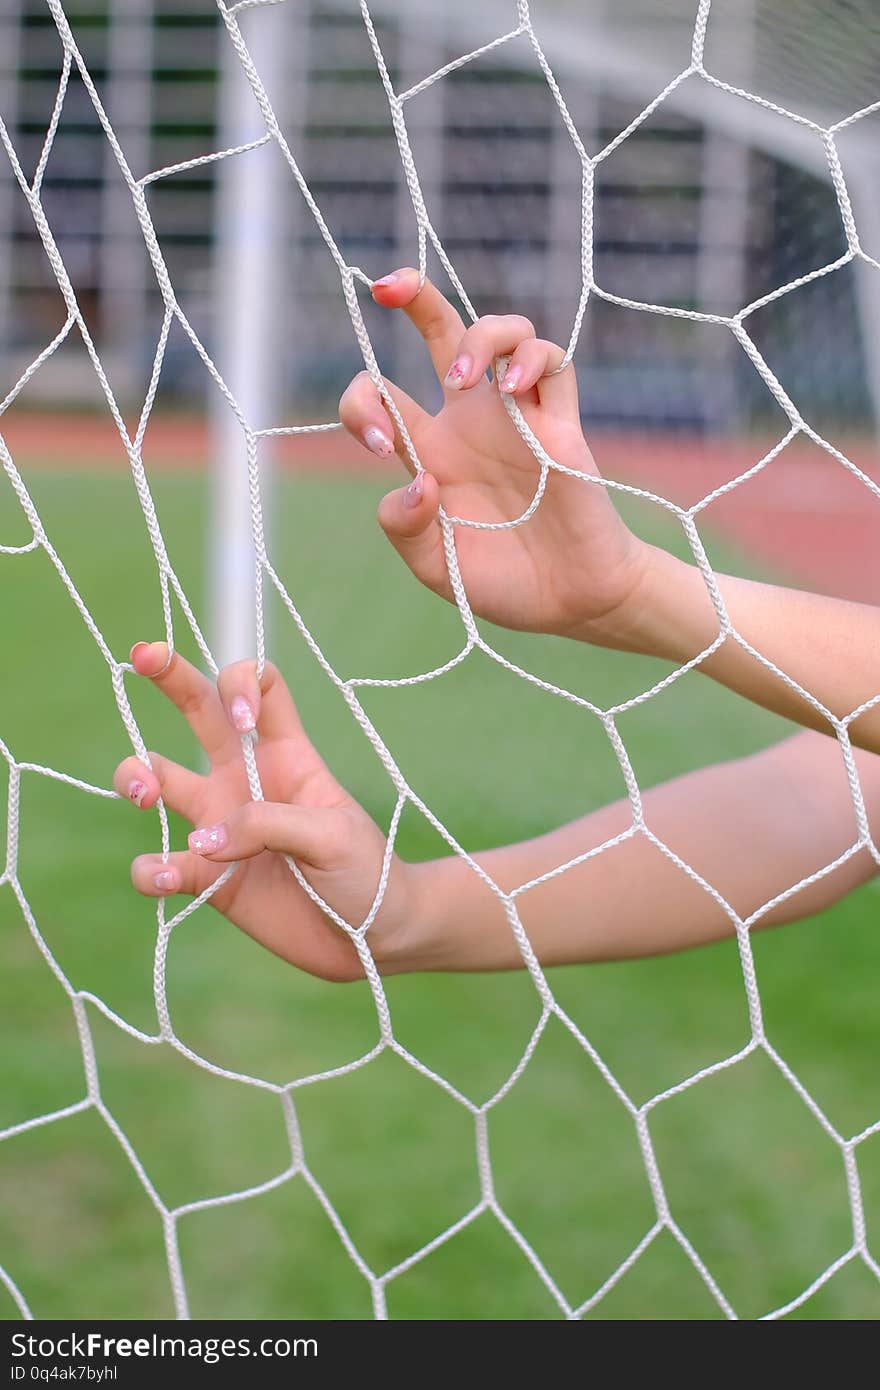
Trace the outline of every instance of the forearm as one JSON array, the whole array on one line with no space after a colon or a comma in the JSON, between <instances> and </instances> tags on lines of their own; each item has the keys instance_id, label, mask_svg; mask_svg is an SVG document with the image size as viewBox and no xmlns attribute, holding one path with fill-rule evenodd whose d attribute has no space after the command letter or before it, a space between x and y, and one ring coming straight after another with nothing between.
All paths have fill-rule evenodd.
<instances>
[{"instance_id":1,"label":"forearm","mask_svg":"<svg viewBox=\"0 0 880 1390\"><path fill-rule=\"evenodd\" d=\"M718 585L733 628L746 642L809 693L834 716L841 719L880 693L880 608L718 574ZM606 634L597 634L608 645L649 654L683 664L711 646L721 627L700 570L650 546L641 582L624 612L615 617ZM705 673L749 699L812 729L833 733L828 718L746 650L731 635L699 668ZM850 735L857 746L880 752L880 703L853 722Z\"/></svg>"},{"instance_id":2,"label":"forearm","mask_svg":"<svg viewBox=\"0 0 880 1390\"><path fill-rule=\"evenodd\" d=\"M812 733L803 733L758 755L691 773L650 790L643 796L647 829L710 883L743 919L781 893L836 859L858 838L852 804L837 744ZM719 903L639 831L561 874L515 895L516 908L539 960L545 965L627 958L674 951L720 939L733 931L731 919ZM523 963L503 903L462 860L452 857L415 868L418 905L402 955L390 969L486 970L516 968ZM629 803L622 800L540 838L476 855L477 860L505 894L629 830L632 822ZM867 850L859 850L845 864L760 917L756 925L779 924L819 912L869 878L876 868ZM861 753L856 756L867 802L880 805L880 759Z\"/></svg>"}]
</instances>

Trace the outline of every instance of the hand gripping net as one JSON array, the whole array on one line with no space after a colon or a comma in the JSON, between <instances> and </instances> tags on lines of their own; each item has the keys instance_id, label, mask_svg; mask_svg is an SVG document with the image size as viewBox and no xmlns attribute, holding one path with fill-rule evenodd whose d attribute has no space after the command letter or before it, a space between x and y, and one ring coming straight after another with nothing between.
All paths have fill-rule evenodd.
<instances>
[{"instance_id":1,"label":"hand gripping net","mask_svg":"<svg viewBox=\"0 0 880 1390\"><path fill-rule=\"evenodd\" d=\"M21 776L53 777L97 797L116 795L49 767L22 762L0 741L9 772L8 858L0 882L16 896L26 926L70 1001L80 1040L86 1087L83 1099L0 1132L1 1140L95 1109L122 1149L162 1222L170 1283L178 1317L188 1317L186 1281L178 1246L178 1224L191 1212L245 1200L289 1182L305 1183L322 1205L346 1252L370 1288L376 1318L385 1318L387 1285L487 1212L510 1236L567 1319L576 1319L593 1309L665 1230L671 1233L726 1318L738 1314L668 1205L651 1138L651 1113L671 1097L762 1050L840 1150L852 1219L852 1242L795 1297L763 1315L774 1320L794 1310L849 1262L860 1260L880 1279L880 1268L867 1247L857 1156L858 1145L880 1130L880 1120L853 1136L839 1132L765 1035L749 930L772 908L866 848L877 862L851 748L848 727L879 698L839 719L746 641L732 625L698 532L699 515L714 499L758 474L798 436L805 436L878 496L877 485L809 424L766 364L749 334L749 318L759 307L858 260L880 270L861 245L836 144L837 133L880 108L879 101L828 127L715 77L703 64L712 0L701 0L695 16L690 53L682 53L682 68L628 126L595 155L586 150L546 57L526 0L510 3L512 29L449 63L403 92L395 91L366 0L359 7L387 101L418 229L419 267L424 276L429 240L470 318L477 315L429 217L407 135L406 104L448 73L519 37L529 44L582 165L581 286L566 357L574 353L590 294L634 310L708 323L732 334L790 422L786 435L750 469L686 509L644 489L574 473L548 456L509 396L504 398L512 426L527 443L538 461L536 494L522 515L493 526L443 514L441 522L450 580L463 629L463 647L445 666L400 680L345 679L331 667L275 569L265 543L257 460L261 437L339 428L337 422L260 430L244 415L177 301L147 205L147 186L178 171L249 152L254 142L141 175L131 170L78 48L60 0L45 0L58 30L63 57L57 97L36 170L29 178L1 118L0 138L66 304L66 324L28 367L0 406L1 415L72 332L81 336L128 459L159 574L168 643L174 643L171 595L175 595L211 672L218 669L167 554L141 456L170 330L176 319L236 418L246 442L257 591L257 657L264 661L263 592L267 582L275 588L315 659L337 688L385 769L398 796L372 908L363 922L346 922L314 892L291 860L288 865L302 887L352 940L373 994L379 1035L374 1048L344 1066L279 1085L222 1068L190 1049L175 1033L166 998L166 956L170 933L211 896L213 887L169 919L160 900L153 975L158 1031L147 1035L68 979L46 943L17 875ZM597 285L593 272L593 189L597 169L683 82L706 83L800 125L824 152L846 236L845 254L727 317L625 299ZM652 698L727 642L736 642L813 706L835 732L851 790L858 836L843 855L742 919L714 888L655 835L643 814L639 788L616 724L618 714ZM636 698L604 709L509 662L488 644L473 616L456 558L456 529L465 526L499 529L524 525L540 506L550 469L646 499L669 512L681 524L718 616L718 634L707 649ZM517 902L530 888L634 836L644 836L724 910L737 937L751 1033L742 1048L637 1105L555 998L521 924ZM626 832L506 894L455 839L405 779L358 697L359 687L411 685L432 680L467 659L475 649L522 679L600 720L622 771L633 814ZM369 930L382 904L399 819L407 803L417 809L500 901L538 997L541 1016L515 1069L496 1093L479 1105L410 1053L397 1039L382 984L371 954ZM521 1078L548 1023L554 1017L567 1029L632 1119L656 1210L654 1222L610 1277L576 1308L567 1301L549 1270L495 1197L487 1124L489 1113ZM293 1099L298 1088L363 1067L388 1049L459 1103L473 1118L481 1197L474 1207L391 1269L370 1268L307 1162ZM169 1045L198 1068L277 1095L289 1136L290 1163L267 1183L171 1209L164 1203L133 1147L103 1100L86 1004L145 1045ZM166 310L136 434L129 435L41 204L41 187L73 67L77 68L131 196ZM371 276L345 261L287 143L241 31L245 12L287 0L244 0L229 6L217 0L219 11L266 125L262 143L276 142L336 265L342 292L365 365L395 419L416 468L421 466L403 421L386 391L358 301L358 285L370 286ZM44 549L106 663L120 718L138 757L148 756L125 689L131 666L112 652L54 546L0 433L0 458L34 534L26 545L0 548L8 556ZM241 745L253 797L261 798L251 735ZM11 1271L0 1268L0 1276L25 1318L31 1310ZM170 849L167 816L159 804L163 851ZM216 888L236 870L233 864L217 881Z\"/></svg>"}]
</instances>

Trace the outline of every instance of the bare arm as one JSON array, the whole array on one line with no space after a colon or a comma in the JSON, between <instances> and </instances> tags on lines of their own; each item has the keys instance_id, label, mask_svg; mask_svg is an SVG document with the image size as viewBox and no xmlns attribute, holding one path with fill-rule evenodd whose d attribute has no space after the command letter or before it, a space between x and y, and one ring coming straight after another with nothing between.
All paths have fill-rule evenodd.
<instances>
[{"instance_id":1,"label":"bare arm","mask_svg":"<svg viewBox=\"0 0 880 1390\"><path fill-rule=\"evenodd\" d=\"M715 576L734 631L812 696L835 718L842 719L880 694L880 608L730 576ZM651 654L683 664L711 645L721 628L700 571L663 551L650 547L645 550L643 574L625 606L598 628L588 623L577 635L609 646ZM829 718L730 637L699 668L749 699L806 726L831 734ZM880 752L880 703L854 720L850 731L854 745Z\"/></svg>"},{"instance_id":2,"label":"bare arm","mask_svg":"<svg viewBox=\"0 0 880 1390\"><path fill-rule=\"evenodd\" d=\"M837 858L858 840L853 807L837 743L807 731L757 755L690 773L652 789L644 797L645 822L650 831L710 883L743 919ZM516 897L516 903L533 947L544 965L623 958L665 953L717 940L733 932L731 918L717 902L642 834L638 834ZM386 970L426 969L465 970L516 968L522 962L501 902L461 860L453 858L418 866L420 911L383 964ZM481 854L475 857L506 893L626 831L632 822L629 804L622 800L538 839ZM864 847L834 871L759 917L756 926L775 925L818 913L870 878L877 867ZM860 752L857 763L868 808L880 804L880 759Z\"/></svg>"}]
</instances>

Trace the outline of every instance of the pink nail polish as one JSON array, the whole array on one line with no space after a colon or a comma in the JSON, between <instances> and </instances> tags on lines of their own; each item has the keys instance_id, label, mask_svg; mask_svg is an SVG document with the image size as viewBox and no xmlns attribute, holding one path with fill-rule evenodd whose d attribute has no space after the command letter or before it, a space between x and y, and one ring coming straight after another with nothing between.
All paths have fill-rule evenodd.
<instances>
[{"instance_id":1,"label":"pink nail polish","mask_svg":"<svg viewBox=\"0 0 880 1390\"><path fill-rule=\"evenodd\" d=\"M400 277L400 271L395 270L378 279L373 282L373 286L387 286L396 283Z\"/></svg>"},{"instance_id":2,"label":"pink nail polish","mask_svg":"<svg viewBox=\"0 0 880 1390\"><path fill-rule=\"evenodd\" d=\"M228 835L224 825L220 824L214 826L206 827L195 830L188 835L188 845L192 852L205 855L219 851L226 847L228 840Z\"/></svg>"},{"instance_id":3,"label":"pink nail polish","mask_svg":"<svg viewBox=\"0 0 880 1390\"><path fill-rule=\"evenodd\" d=\"M147 793L147 787L141 780L134 780L129 784L128 793L128 797L134 805L140 808Z\"/></svg>"},{"instance_id":4,"label":"pink nail polish","mask_svg":"<svg viewBox=\"0 0 880 1390\"><path fill-rule=\"evenodd\" d=\"M500 390L504 393L512 393L517 389L522 379L523 373L523 369L517 365L508 368L500 384Z\"/></svg>"},{"instance_id":5,"label":"pink nail polish","mask_svg":"<svg viewBox=\"0 0 880 1390\"><path fill-rule=\"evenodd\" d=\"M382 430L375 426L370 426L364 432L364 442L373 453L382 458L389 458L394 452L394 446L392 441Z\"/></svg>"},{"instance_id":6,"label":"pink nail polish","mask_svg":"<svg viewBox=\"0 0 880 1390\"><path fill-rule=\"evenodd\" d=\"M424 474L420 471L404 491L403 496L403 503L406 508L414 508L418 506L423 496L424 484Z\"/></svg>"},{"instance_id":7,"label":"pink nail polish","mask_svg":"<svg viewBox=\"0 0 880 1390\"><path fill-rule=\"evenodd\" d=\"M445 377L445 384L451 389L460 389L469 376L473 365L472 358L467 354L462 354L454 360Z\"/></svg>"},{"instance_id":8,"label":"pink nail polish","mask_svg":"<svg viewBox=\"0 0 880 1390\"><path fill-rule=\"evenodd\" d=\"M253 731L257 725L253 709L249 701L244 696L235 696L230 703L230 716L232 724L237 731L244 734Z\"/></svg>"},{"instance_id":9,"label":"pink nail polish","mask_svg":"<svg viewBox=\"0 0 880 1390\"><path fill-rule=\"evenodd\" d=\"M163 892L173 891L176 885L176 876L174 872L170 870L165 870L156 874L154 881L156 888Z\"/></svg>"}]
</instances>

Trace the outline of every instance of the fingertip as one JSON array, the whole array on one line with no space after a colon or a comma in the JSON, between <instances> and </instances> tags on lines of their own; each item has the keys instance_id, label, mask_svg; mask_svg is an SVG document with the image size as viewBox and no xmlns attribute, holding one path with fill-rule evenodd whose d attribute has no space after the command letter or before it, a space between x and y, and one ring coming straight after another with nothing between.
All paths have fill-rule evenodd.
<instances>
[{"instance_id":1,"label":"fingertip","mask_svg":"<svg viewBox=\"0 0 880 1390\"><path fill-rule=\"evenodd\" d=\"M126 794L127 798L138 809L151 809L159 799L159 789L153 778L149 777L140 778L136 777L129 782Z\"/></svg>"},{"instance_id":2,"label":"fingertip","mask_svg":"<svg viewBox=\"0 0 880 1390\"><path fill-rule=\"evenodd\" d=\"M410 302L419 289L420 275L418 270L412 267L402 267L379 278L372 283L371 292L375 301L385 307L399 307Z\"/></svg>"},{"instance_id":3,"label":"fingertip","mask_svg":"<svg viewBox=\"0 0 880 1390\"><path fill-rule=\"evenodd\" d=\"M113 779L113 786L119 796L129 801L138 809L151 809L159 799L161 789L157 778L153 772L137 759L129 757L117 766Z\"/></svg>"},{"instance_id":4,"label":"fingertip","mask_svg":"<svg viewBox=\"0 0 880 1390\"><path fill-rule=\"evenodd\" d=\"M170 662L170 651L167 643L163 641L150 643L145 641L139 641L131 648L130 660L137 674L150 678L154 678L164 672Z\"/></svg>"},{"instance_id":5,"label":"fingertip","mask_svg":"<svg viewBox=\"0 0 880 1390\"><path fill-rule=\"evenodd\" d=\"M469 389L474 383L474 360L470 354L465 352L459 352L448 369L443 381L444 387L456 391ZM476 379L479 380L479 374Z\"/></svg>"},{"instance_id":6,"label":"fingertip","mask_svg":"<svg viewBox=\"0 0 880 1390\"><path fill-rule=\"evenodd\" d=\"M156 891L160 896L177 892L180 888L180 882L179 875L176 870L166 867L157 872L154 876L153 884Z\"/></svg>"},{"instance_id":7,"label":"fingertip","mask_svg":"<svg viewBox=\"0 0 880 1390\"><path fill-rule=\"evenodd\" d=\"M499 390L504 394L515 394L523 388L524 369L519 363L508 367L501 380L499 386Z\"/></svg>"},{"instance_id":8,"label":"fingertip","mask_svg":"<svg viewBox=\"0 0 880 1390\"><path fill-rule=\"evenodd\" d=\"M439 486L436 477L424 469L420 475L423 481L422 488L422 501L430 507L432 512L436 511L439 505Z\"/></svg>"},{"instance_id":9,"label":"fingertip","mask_svg":"<svg viewBox=\"0 0 880 1390\"><path fill-rule=\"evenodd\" d=\"M242 695L236 695L230 702L227 710L228 716L233 727L240 734L252 733L257 727L257 712L253 701Z\"/></svg>"},{"instance_id":10,"label":"fingertip","mask_svg":"<svg viewBox=\"0 0 880 1390\"><path fill-rule=\"evenodd\" d=\"M423 530L436 512L438 500L438 487L434 477L422 469L406 487L396 489L384 497L379 504L378 515L381 527L391 536L410 536Z\"/></svg>"},{"instance_id":11,"label":"fingertip","mask_svg":"<svg viewBox=\"0 0 880 1390\"><path fill-rule=\"evenodd\" d=\"M419 471L409 484L403 490L401 499L403 507L409 510L414 510L421 505L424 495L424 471Z\"/></svg>"},{"instance_id":12,"label":"fingertip","mask_svg":"<svg viewBox=\"0 0 880 1390\"><path fill-rule=\"evenodd\" d=\"M398 282L401 274L405 273L406 268L400 268L387 273L373 281L371 287L372 291L380 290L396 285Z\"/></svg>"},{"instance_id":13,"label":"fingertip","mask_svg":"<svg viewBox=\"0 0 880 1390\"><path fill-rule=\"evenodd\" d=\"M182 891L182 880L180 872L175 866L154 855L142 855L135 859L131 866L131 880L136 890L144 896L151 897L159 897Z\"/></svg>"},{"instance_id":14,"label":"fingertip","mask_svg":"<svg viewBox=\"0 0 880 1390\"><path fill-rule=\"evenodd\" d=\"M194 854L204 857L222 853L228 848L230 836L226 827L222 822L214 825L198 828L192 831L188 837L188 849Z\"/></svg>"},{"instance_id":15,"label":"fingertip","mask_svg":"<svg viewBox=\"0 0 880 1390\"><path fill-rule=\"evenodd\" d=\"M138 674L145 674L144 665L149 656L150 643L144 641L139 641L134 644L130 650L129 658L131 662Z\"/></svg>"},{"instance_id":16,"label":"fingertip","mask_svg":"<svg viewBox=\"0 0 880 1390\"><path fill-rule=\"evenodd\" d=\"M374 454L384 460L390 458L395 452L394 443L389 433L376 425L369 425L362 434L364 444Z\"/></svg>"},{"instance_id":17,"label":"fingertip","mask_svg":"<svg viewBox=\"0 0 880 1390\"><path fill-rule=\"evenodd\" d=\"M222 669L218 677L217 685L226 717L234 730L241 736L255 731L260 717L262 691L255 660L234 662ZM263 676L265 680L267 672L264 667Z\"/></svg>"}]
</instances>

